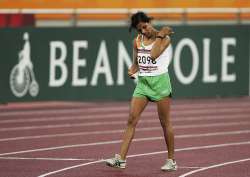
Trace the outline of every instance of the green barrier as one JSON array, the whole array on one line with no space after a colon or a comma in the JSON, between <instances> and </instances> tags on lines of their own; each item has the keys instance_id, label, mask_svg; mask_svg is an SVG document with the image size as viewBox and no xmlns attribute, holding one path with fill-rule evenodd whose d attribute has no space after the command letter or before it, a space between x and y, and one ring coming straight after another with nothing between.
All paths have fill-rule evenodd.
<instances>
[{"instance_id":1,"label":"green barrier","mask_svg":"<svg viewBox=\"0 0 250 177\"><path fill-rule=\"evenodd\" d=\"M57 100L129 100L133 92L135 86L135 82L127 77L127 69L131 64L133 34L129 34L127 28L105 28L38 28L0 29L0 46L1 52L0 67L0 89L1 93L0 102L26 101ZM172 60L169 70L172 81L174 93L174 97L203 97L226 96L239 96L248 95L249 91L249 51L250 47L249 42L250 37L249 26L183 26L181 27L174 27L175 34L172 39L172 47L173 51Z\"/></svg>"}]
</instances>

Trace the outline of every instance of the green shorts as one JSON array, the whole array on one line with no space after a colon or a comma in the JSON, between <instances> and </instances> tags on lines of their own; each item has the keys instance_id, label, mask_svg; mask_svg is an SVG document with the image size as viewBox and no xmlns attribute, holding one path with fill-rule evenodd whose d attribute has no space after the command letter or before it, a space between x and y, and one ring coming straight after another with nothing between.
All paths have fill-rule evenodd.
<instances>
[{"instance_id":1,"label":"green shorts","mask_svg":"<svg viewBox=\"0 0 250 177\"><path fill-rule=\"evenodd\" d=\"M167 73L165 73L157 76L140 76L139 75L137 84L133 94L133 97L143 97L148 99L151 101L158 101L164 98L165 97L171 97L172 93L171 83L170 81L169 74Z\"/></svg>"}]
</instances>

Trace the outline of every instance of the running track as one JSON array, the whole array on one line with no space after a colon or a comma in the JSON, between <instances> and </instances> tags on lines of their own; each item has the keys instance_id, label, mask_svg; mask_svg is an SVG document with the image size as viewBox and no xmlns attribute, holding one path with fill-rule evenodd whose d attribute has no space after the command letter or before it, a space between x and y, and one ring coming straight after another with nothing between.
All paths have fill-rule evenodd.
<instances>
[{"instance_id":1,"label":"running track","mask_svg":"<svg viewBox=\"0 0 250 177\"><path fill-rule=\"evenodd\" d=\"M30 103L13 103L6 105L0 105L0 177L85 177L183 177L187 176L198 177L250 177L250 98L245 96L240 98L197 99L173 100L171 114L175 132L176 144L176 158L179 168L176 172L163 172L159 170L166 158L166 150L161 129L154 104L150 103L145 110L137 127L136 134L128 155L127 168L123 170L106 167L101 160L110 157L119 150L123 131L126 125L129 103L125 102L52 102Z\"/></svg>"}]
</instances>

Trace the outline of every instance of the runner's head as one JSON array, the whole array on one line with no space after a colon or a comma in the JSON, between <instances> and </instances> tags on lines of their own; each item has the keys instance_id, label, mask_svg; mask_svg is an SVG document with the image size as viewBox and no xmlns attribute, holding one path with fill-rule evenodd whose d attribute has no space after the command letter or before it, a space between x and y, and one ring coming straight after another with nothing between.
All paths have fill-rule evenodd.
<instances>
[{"instance_id":1,"label":"runner's head","mask_svg":"<svg viewBox=\"0 0 250 177\"><path fill-rule=\"evenodd\" d=\"M133 28L138 30L138 24L141 22L146 23L150 23L153 18L148 16L143 12L140 11L136 13L131 16L131 23L129 29L130 32Z\"/></svg>"}]
</instances>

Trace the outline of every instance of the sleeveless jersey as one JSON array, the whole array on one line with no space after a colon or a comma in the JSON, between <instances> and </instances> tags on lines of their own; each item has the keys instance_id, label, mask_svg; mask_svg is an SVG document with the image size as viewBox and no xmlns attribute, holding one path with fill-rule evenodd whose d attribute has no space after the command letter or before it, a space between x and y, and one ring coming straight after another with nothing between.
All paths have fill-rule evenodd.
<instances>
[{"instance_id":1,"label":"sleeveless jersey","mask_svg":"<svg viewBox=\"0 0 250 177\"><path fill-rule=\"evenodd\" d=\"M151 59L150 54L152 48L155 42L149 45L143 45L143 35L138 35L136 40L137 52L137 60L139 67L139 76L155 76L168 72L168 66L169 66L172 54L171 46L169 45L162 53L159 57L154 60Z\"/></svg>"}]
</instances>

